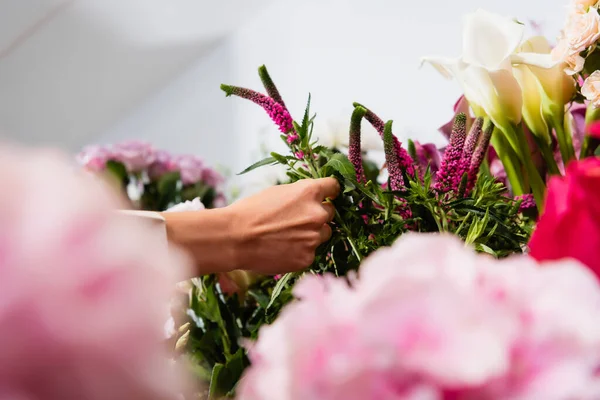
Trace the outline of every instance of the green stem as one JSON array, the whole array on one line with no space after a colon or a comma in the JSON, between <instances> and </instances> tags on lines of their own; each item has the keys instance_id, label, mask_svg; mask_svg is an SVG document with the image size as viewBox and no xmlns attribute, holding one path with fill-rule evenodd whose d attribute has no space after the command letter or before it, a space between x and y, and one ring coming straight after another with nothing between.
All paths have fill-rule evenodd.
<instances>
[{"instance_id":1,"label":"green stem","mask_svg":"<svg viewBox=\"0 0 600 400\"><path fill-rule=\"evenodd\" d=\"M538 210L541 214L544 202L546 190L545 183L542 179L537 169L534 164L529 151L529 147L521 125L511 126L510 129L512 129L518 140L521 158L529 179L529 183L532 189Z\"/></svg>"},{"instance_id":2,"label":"green stem","mask_svg":"<svg viewBox=\"0 0 600 400\"><path fill-rule=\"evenodd\" d=\"M564 129L564 114L562 118L553 115L553 116L550 122L556 133L559 146L559 148L564 165L567 166L569 162L575 159L575 153L572 141L571 132Z\"/></svg>"},{"instance_id":3,"label":"green stem","mask_svg":"<svg viewBox=\"0 0 600 400\"><path fill-rule=\"evenodd\" d=\"M554 153L550 146L544 138L545 137L540 137L534 134L531 134L540 150L548 171L552 175L560 175L560 171L554 157Z\"/></svg>"},{"instance_id":4,"label":"green stem","mask_svg":"<svg viewBox=\"0 0 600 400\"><path fill-rule=\"evenodd\" d=\"M526 193L525 183L522 181L521 164L517 156L514 152L501 131L500 132L497 128L492 135L491 142L499 157L505 169L512 191L514 195L522 195Z\"/></svg>"},{"instance_id":5,"label":"green stem","mask_svg":"<svg viewBox=\"0 0 600 400\"><path fill-rule=\"evenodd\" d=\"M335 209L335 218L336 222L340 224L340 225L345 232L346 234L346 238L348 241L353 251L359 262L363 261L362 260L362 257L352 239L350 233L350 231L339 213L337 209ZM326 201L330 202L330 199Z\"/></svg>"}]
</instances>

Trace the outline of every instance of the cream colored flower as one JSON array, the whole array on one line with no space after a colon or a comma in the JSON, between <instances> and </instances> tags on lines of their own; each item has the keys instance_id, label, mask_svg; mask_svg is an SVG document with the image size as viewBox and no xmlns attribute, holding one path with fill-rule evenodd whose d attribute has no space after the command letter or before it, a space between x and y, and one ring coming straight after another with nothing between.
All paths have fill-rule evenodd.
<instances>
[{"instance_id":1,"label":"cream colored flower","mask_svg":"<svg viewBox=\"0 0 600 400\"><path fill-rule=\"evenodd\" d=\"M582 71L584 66L585 60L577 51L574 52L569 46L566 38L562 37L557 44L552 50L552 57L555 61L559 61L565 63L565 72L570 75L574 75Z\"/></svg>"},{"instance_id":2,"label":"cream colored flower","mask_svg":"<svg viewBox=\"0 0 600 400\"><path fill-rule=\"evenodd\" d=\"M583 86L581 92L586 98L588 100L593 103L594 107L600 107L600 71L596 71L590 75L585 81Z\"/></svg>"},{"instance_id":3,"label":"cream colored flower","mask_svg":"<svg viewBox=\"0 0 600 400\"><path fill-rule=\"evenodd\" d=\"M579 12L574 12L570 14L565 28L564 35L567 41L571 53L579 53L585 50L596 42L600 37L600 16L596 8L590 8L587 12L583 13Z\"/></svg>"},{"instance_id":4,"label":"cream colored flower","mask_svg":"<svg viewBox=\"0 0 600 400\"><path fill-rule=\"evenodd\" d=\"M587 11L588 8L595 5L598 1L599 0L572 0L571 6L574 8L585 10Z\"/></svg>"},{"instance_id":5,"label":"cream colored flower","mask_svg":"<svg viewBox=\"0 0 600 400\"><path fill-rule=\"evenodd\" d=\"M446 77L455 77L461 85L466 98L477 115L488 115L497 126L520 123L522 116L522 97L521 88L513 75L512 64L533 65L551 69L555 64L549 54L518 52L524 33L524 26L511 19L479 9L465 17L463 28L463 55L456 59L433 57L427 57L422 60L428 62Z\"/></svg>"}]
</instances>

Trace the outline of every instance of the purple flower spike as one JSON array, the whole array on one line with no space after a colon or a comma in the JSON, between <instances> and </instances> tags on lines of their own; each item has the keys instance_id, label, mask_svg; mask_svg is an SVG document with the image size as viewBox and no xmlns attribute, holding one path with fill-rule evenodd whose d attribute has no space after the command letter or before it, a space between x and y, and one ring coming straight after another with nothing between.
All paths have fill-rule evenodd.
<instances>
[{"instance_id":1,"label":"purple flower spike","mask_svg":"<svg viewBox=\"0 0 600 400\"><path fill-rule=\"evenodd\" d=\"M286 140L288 144L292 144L298 140L299 139L299 135L295 134L291 134L287 136Z\"/></svg>"},{"instance_id":2,"label":"purple flower spike","mask_svg":"<svg viewBox=\"0 0 600 400\"><path fill-rule=\"evenodd\" d=\"M462 176L460 173L460 167L466 136L466 115L460 112L455 118L449 144L445 151L437 176L437 180L434 189L441 192L447 192L453 190L458 190Z\"/></svg>"},{"instance_id":3,"label":"purple flower spike","mask_svg":"<svg viewBox=\"0 0 600 400\"><path fill-rule=\"evenodd\" d=\"M490 142L494 129L494 125L491 121L487 121L486 125L483 129L483 133L481 135L474 153L471 159L471 163L468 173L467 194L471 191L475 185L480 168L483 162L488 151Z\"/></svg>"},{"instance_id":4,"label":"purple flower spike","mask_svg":"<svg viewBox=\"0 0 600 400\"><path fill-rule=\"evenodd\" d=\"M221 89L225 92L227 96L235 95L249 100L262 107L273 121L279 128L282 133L287 134L293 131L293 120L288 110L282 105L271 98L250 89L226 85L221 85Z\"/></svg>"},{"instance_id":5,"label":"purple flower spike","mask_svg":"<svg viewBox=\"0 0 600 400\"><path fill-rule=\"evenodd\" d=\"M472 158L476 149L482 130L484 121L483 118L477 118L473 124L466 138L462 154L462 160L461 158L460 168L458 172L461 176L465 173L469 173Z\"/></svg>"},{"instance_id":6,"label":"purple flower spike","mask_svg":"<svg viewBox=\"0 0 600 400\"><path fill-rule=\"evenodd\" d=\"M402 147L400 142L392 132L392 137L394 149L399 159L400 168L405 171L408 176L415 176L415 172L414 161L407 151ZM384 133L385 125L384 121L369 109L357 103L353 103L355 107L363 107L366 111L365 118L377 131L382 139L384 139Z\"/></svg>"},{"instance_id":7,"label":"purple flower spike","mask_svg":"<svg viewBox=\"0 0 600 400\"><path fill-rule=\"evenodd\" d=\"M270 76L265 65L258 68L259 76L268 95L274 100L278 103L285 108L285 104L276 86Z\"/></svg>"},{"instance_id":8,"label":"purple flower spike","mask_svg":"<svg viewBox=\"0 0 600 400\"><path fill-rule=\"evenodd\" d=\"M348 157L355 169L358 182L366 182L366 178L364 174L361 145L361 123L363 118L368 111L364 108L359 106L354 109L351 118L349 138L349 148Z\"/></svg>"},{"instance_id":9,"label":"purple flower spike","mask_svg":"<svg viewBox=\"0 0 600 400\"><path fill-rule=\"evenodd\" d=\"M519 208L519 212L522 212L527 211L532 209L536 209L536 203L533 195L531 194L525 194L523 195L514 197L516 201L520 200L522 201Z\"/></svg>"},{"instance_id":10,"label":"purple flower spike","mask_svg":"<svg viewBox=\"0 0 600 400\"><path fill-rule=\"evenodd\" d=\"M383 138L385 155L390 181L390 190L400 190L404 185L404 180L401 167L401 161L396 151L394 137L392 133L392 121L388 121L384 127L384 131Z\"/></svg>"}]
</instances>

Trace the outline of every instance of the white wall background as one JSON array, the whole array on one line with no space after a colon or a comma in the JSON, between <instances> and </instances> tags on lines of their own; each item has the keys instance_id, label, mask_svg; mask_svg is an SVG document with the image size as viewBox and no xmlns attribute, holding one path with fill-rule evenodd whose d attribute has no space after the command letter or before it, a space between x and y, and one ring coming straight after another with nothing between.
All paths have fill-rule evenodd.
<instances>
[{"instance_id":1,"label":"white wall background","mask_svg":"<svg viewBox=\"0 0 600 400\"><path fill-rule=\"evenodd\" d=\"M426 1L370 0L278 0L256 3L256 12L251 16L245 9L224 39L202 42L204 50L195 59L193 51L177 58L177 65L167 69L171 77L154 84L154 91L145 90L143 97L124 111L111 114L113 120L99 124L91 118L78 119L77 130L92 132L86 135L56 138L57 143L72 151L87 142L111 142L129 138L143 138L169 150L201 154L212 164L221 164L237 171L259 158L261 146L273 147L279 144L277 130L260 108L241 99L224 97L219 88L220 82L261 89L255 69L262 64L267 65L294 116L300 118L309 92L313 95L313 111L317 112L317 131L321 137L333 130L345 132L354 100L372 108L385 119L395 119L395 133L402 139L410 137L425 141L441 141L436 129L451 116L453 104L459 94L457 83L445 80L427 65L419 71L419 58L425 55L459 56L461 49L461 16L479 7L517 17L524 22L534 20L541 23L548 36L555 37L562 24L566 0L430 0ZM203 21L210 20L212 1L196 0L196 4L202 3ZM177 32L178 18L172 18L160 26L164 35L172 27ZM28 115L19 114L18 118L35 118L43 103L27 108ZM47 90L60 91L60 84L46 85L43 74L38 83ZM151 72L155 64L135 65L141 75ZM111 107L111 96L94 103L93 107ZM181 47L184 41L173 38L164 49ZM15 119L1 109L7 106L0 98L0 119ZM14 75L10 77L12 87L20 85ZM4 85L0 62L0 94ZM104 3L97 1L95 7L102 9ZM13 121L3 126L20 126ZM126 17L121 17L120 24L127 24ZM174 57L165 51L160 57ZM244 0L246 9L253 1ZM54 119L64 120L68 116L62 115ZM139 31L140 38L149 31ZM58 134L56 128L50 127L53 134ZM121 68L129 67L120 60ZM94 127L85 127L86 120ZM155 61L160 66L166 62Z\"/></svg>"}]
</instances>

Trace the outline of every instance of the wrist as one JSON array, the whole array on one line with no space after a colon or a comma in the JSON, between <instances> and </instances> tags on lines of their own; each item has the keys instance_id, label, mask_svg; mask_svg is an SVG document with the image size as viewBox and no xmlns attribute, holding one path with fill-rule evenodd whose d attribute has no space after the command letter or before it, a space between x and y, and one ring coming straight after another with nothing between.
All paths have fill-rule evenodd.
<instances>
[{"instance_id":1,"label":"wrist","mask_svg":"<svg viewBox=\"0 0 600 400\"><path fill-rule=\"evenodd\" d=\"M229 272L235 269L238 259L233 231L234 225L231 211L226 208L187 212L173 212L161 213L166 222L167 236L170 242L186 250L191 256L196 266L198 276L213 273Z\"/></svg>"}]
</instances>

